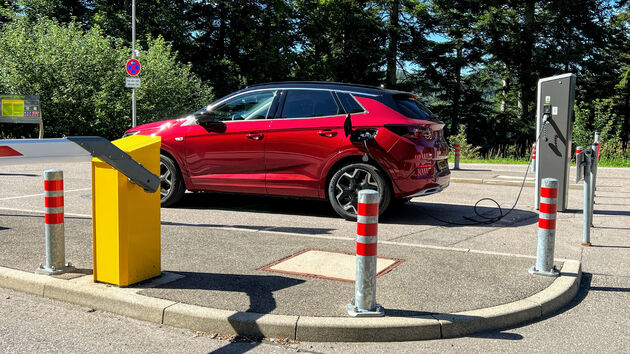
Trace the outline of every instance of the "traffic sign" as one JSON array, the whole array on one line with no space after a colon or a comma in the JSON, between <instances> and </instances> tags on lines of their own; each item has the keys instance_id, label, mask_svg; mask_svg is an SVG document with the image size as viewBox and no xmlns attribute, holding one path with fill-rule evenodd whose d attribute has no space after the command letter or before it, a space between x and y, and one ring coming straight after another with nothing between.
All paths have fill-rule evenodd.
<instances>
[{"instance_id":1,"label":"traffic sign","mask_svg":"<svg viewBox=\"0 0 630 354\"><path fill-rule=\"evenodd\" d=\"M141 70L141 66L139 61L138 60L134 58L127 61L126 65L126 69L127 73L131 76L137 76Z\"/></svg>"},{"instance_id":2,"label":"traffic sign","mask_svg":"<svg viewBox=\"0 0 630 354\"><path fill-rule=\"evenodd\" d=\"M126 87L129 88L140 88L141 86L141 79L138 77L126 77L125 84Z\"/></svg>"}]
</instances>

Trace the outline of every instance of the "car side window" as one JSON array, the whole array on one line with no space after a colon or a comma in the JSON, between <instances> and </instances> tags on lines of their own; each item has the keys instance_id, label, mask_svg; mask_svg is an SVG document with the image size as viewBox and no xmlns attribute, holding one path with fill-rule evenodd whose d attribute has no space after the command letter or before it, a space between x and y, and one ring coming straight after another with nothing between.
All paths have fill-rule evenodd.
<instances>
[{"instance_id":1,"label":"car side window","mask_svg":"<svg viewBox=\"0 0 630 354\"><path fill-rule=\"evenodd\" d=\"M287 90L285 102L279 118L295 118L318 117L339 115L344 113L343 110L336 101L331 91L325 90Z\"/></svg>"},{"instance_id":2,"label":"car side window","mask_svg":"<svg viewBox=\"0 0 630 354\"><path fill-rule=\"evenodd\" d=\"M262 119L266 119L271 105L275 96L275 91L262 91L258 92L255 92L243 94L227 100L227 101L212 109L218 119L222 121L245 120Z\"/></svg>"},{"instance_id":3,"label":"car side window","mask_svg":"<svg viewBox=\"0 0 630 354\"><path fill-rule=\"evenodd\" d=\"M364 109L351 94L348 93L338 92L336 93L340 101L344 108L346 113L359 113L364 112Z\"/></svg>"}]
</instances>

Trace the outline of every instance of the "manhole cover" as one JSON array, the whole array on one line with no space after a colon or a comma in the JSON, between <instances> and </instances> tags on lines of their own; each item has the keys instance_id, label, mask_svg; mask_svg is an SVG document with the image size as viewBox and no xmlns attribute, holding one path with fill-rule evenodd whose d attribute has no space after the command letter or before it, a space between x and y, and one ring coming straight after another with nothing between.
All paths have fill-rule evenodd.
<instances>
[{"instance_id":1,"label":"manhole cover","mask_svg":"<svg viewBox=\"0 0 630 354\"><path fill-rule=\"evenodd\" d=\"M263 267L259 270L321 278L342 281L355 282L356 255L342 252L311 249L307 249L286 258ZM377 262L377 277L381 276L399 265L404 260L382 257L378 257Z\"/></svg>"}]
</instances>

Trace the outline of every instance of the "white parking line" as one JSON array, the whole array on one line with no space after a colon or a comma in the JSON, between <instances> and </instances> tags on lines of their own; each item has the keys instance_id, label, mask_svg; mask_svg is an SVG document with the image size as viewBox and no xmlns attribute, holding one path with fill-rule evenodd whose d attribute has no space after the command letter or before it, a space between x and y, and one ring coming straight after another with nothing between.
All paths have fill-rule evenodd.
<instances>
[{"instance_id":1,"label":"white parking line","mask_svg":"<svg viewBox=\"0 0 630 354\"><path fill-rule=\"evenodd\" d=\"M44 193L38 193L40 194L36 194L19 196L10 197L0 198L0 201L16 199L27 198L33 197L44 196ZM91 190L91 188L80 188L82 189L64 190L64 193L69 193L73 192L82 191Z\"/></svg>"},{"instance_id":2,"label":"white parking line","mask_svg":"<svg viewBox=\"0 0 630 354\"><path fill-rule=\"evenodd\" d=\"M459 252L480 254L501 256L521 258L536 259L536 256L532 255L528 255L509 253L481 250L477 250L465 248L458 248L432 245L428 245L388 241L379 241L379 244L417 248L451 251ZM346 237L327 235L316 235L300 234L278 231L273 231L272 227L265 227L261 229L253 229L237 227L227 225L222 227L215 227L214 229L229 231L245 231L255 233L263 233L287 235L295 237L312 238L355 242L355 236L350 237ZM34 210L7 208L0 207L0 210L28 212L44 214L44 211L38 210ZM89 218L93 217L91 215L70 213L65 213L65 215L72 216ZM572 259L559 258L555 258L555 261L566 262Z\"/></svg>"},{"instance_id":3,"label":"white parking line","mask_svg":"<svg viewBox=\"0 0 630 354\"><path fill-rule=\"evenodd\" d=\"M0 207L0 210L11 211L28 212L32 213L45 214L45 210L36 210L24 209L8 208ZM65 212L64 214L67 216L80 217L88 218L92 219L92 215L85 214L69 213Z\"/></svg>"}]
</instances>

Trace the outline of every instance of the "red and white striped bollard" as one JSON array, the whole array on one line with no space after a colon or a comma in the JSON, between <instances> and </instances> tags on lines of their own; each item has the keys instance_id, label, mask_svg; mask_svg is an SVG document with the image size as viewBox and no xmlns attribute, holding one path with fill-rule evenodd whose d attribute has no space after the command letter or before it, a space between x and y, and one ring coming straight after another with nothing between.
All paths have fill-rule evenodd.
<instances>
[{"instance_id":1,"label":"red and white striped bollard","mask_svg":"<svg viewBox=\"0 0 630 354\"><path fill-rule=\"evenodd\" d=\"M554 259L555 235L557 210L558 180L553 178L546 178L542 180L540 191L538 234L537 255L536 265L530 268L529 272L533 274L556 277L560 274L554 267L553 263Z\"/></svg>"},{"instance_id":2,"label":"red and white striped bollard","mask_svg":"<svg viewBox=\"0 0 630 354\"><path fill-rule=\"evenodd\" d=\"M378 221L380 194L373 190L360 190L358 196L357 221L356 256L355 298L346 307L349 315L355 317L371 317L384 316L384 310L375 300L376 286L377 261Z\"/></svg>"},{"instance_id":3,"label":"red and white striped bollard","mask_svg":"<svg viewBox=\"0 0 630 354\"><path fill-rule=\"evenodd\" d=\"M460 164L461 148L461 144L458 142L456 142L455 145L455 153L454 168L455 170L459 170L460 169L459 164Z\"/></svg>"},{"instance_id":4,"label":"red and white striped bollard","mask_svg":"<svg viewBox=\"0 0 630 354\"><path fill-rule=\"evenodd\" d=\"M536 170L536 143L532 144L532 171L535 172Z\"/></svg>"},{"instance_id":5,"label":"red and white striped bollard","mask_svg":"<svg viewBox=\"0 0 630 354\"><path fill-rule=\"evenodd\" d=\"M64 273L74 268L69 263L65 264L65 246L64 223L64 206L63 183L63 170L53 169L44 171L45 220L46 256L46 264L39 266L35 273L42 274L52 275Z\"/></svg>"}]
</instances>

